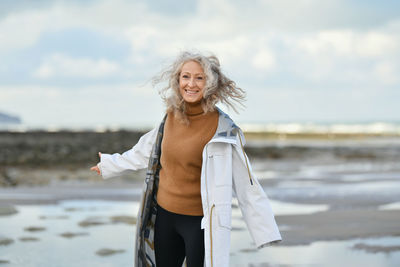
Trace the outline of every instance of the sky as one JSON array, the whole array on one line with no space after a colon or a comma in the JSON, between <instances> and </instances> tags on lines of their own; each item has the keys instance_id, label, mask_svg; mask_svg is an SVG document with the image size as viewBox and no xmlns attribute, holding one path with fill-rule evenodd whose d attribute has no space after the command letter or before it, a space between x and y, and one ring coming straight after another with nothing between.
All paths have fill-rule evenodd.
<instances>
[{"instance_id":1,"label":"sky","mask_svg":"<svg viewBox=\"0 0 400 267\"><path fill-rule=\"evenodd\" d=\"M374 1L370 0L285 0L179 1L111 0L97 1L1 0L0 5L0 112L19 116L26 125L50 127L153 127L162 119L165 108L156 88L152 87L150 80L173 60L179 52L186 50L215 54L220 60L223 72L247 92L246 107L237 113L220 104L220 107L239 123L300 122L339 122L400 121L400 11L400 2L393 0Z\"/></svg>"}]
</instances>

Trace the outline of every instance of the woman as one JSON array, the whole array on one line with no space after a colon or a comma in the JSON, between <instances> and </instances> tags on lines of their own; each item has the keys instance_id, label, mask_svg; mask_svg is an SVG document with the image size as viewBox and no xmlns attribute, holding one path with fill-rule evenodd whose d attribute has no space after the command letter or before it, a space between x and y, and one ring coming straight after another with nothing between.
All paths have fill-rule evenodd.
<instances>
[{"instance_id":1,"label":"woman","mask_svg":"<svg viewBox=\"0 0 400 267\"><path fill-rule=\"evenodd\" d=\"M122 154L100 154L100 163L90 168L106 178L117 176L127 170L148 169L144 186L144 191L138 218L136 244L135 266L181 266L185 258L188 267L207 265L218 267L229 266L229 247L230 241L232 189L235 193L246 224L257 247L262 247L281 239L268 199L253 172L243 148L244 138L242 131L230 118L216 106L216 102L222 102L235 109L234 102L241 103L244 99L244 91L222 73L218 59L214 56L206 56L197 53L183 52L169 68L153 80L155 84L165 80L169 83L161 92L167 108L165 117L159 126L142 136L135 146Z\"/></svg>"}]
</instances>

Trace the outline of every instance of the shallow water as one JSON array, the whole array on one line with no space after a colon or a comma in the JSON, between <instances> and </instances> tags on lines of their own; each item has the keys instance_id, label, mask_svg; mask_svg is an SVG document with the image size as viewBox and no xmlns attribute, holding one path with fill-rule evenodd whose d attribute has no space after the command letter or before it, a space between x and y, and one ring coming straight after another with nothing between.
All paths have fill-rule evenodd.
<instances>
[{"instance_id":1,"label":"shallow water","mask_svg":"<svg viewBox=\"0 0 400 267\"><path fill-rule=\"evenodd\" d=\"M353 246L358 243L365 243L369 245L396 246L400 246L400 237L373 238L363 239L354 239L343 241L321 241L315 242L310 245L290 246L279 246L267 247L260 250L246 250L248 244L241 235L233 234L232 239L233 252L231 255L231 266L278 266L282 265L287 266L355 266L372 267L389 266L397 267L400 263L400 252L384 253L368 253L364 251L352 249Z\"/></svg>"},{"instance_id":2,"label":"shallow water","mask_svg":"<svg viewBox=\"0 0 400 267\"><path fill-rule=\"evenodd\" d=\"M400 208L400 202L396 202L392 203L384 205L379 206L379 210L399 210Z\"/></svg>"},{"instance_id":3,"label":"shallow water","mask_svg":"<svg viewBox=\"0 0 400 267\"><path fill-rule=\"evenodd\" d=\"M19 212L13 215L0 217L0 236L15 239L12 244L0 247L0 260L9 260L11 266L52 266L56 267L85 266L132 266L134 246L135 225L120 223L111 223L110 217L119 215L136 216L138 208L138 202L103 201L97 200L67 200L55 205L24 205L16 206ZM393 237L369 239L356 239L345 241L315 242L310 245L294 246L274 246L256 250L242 218L240 212L236 207L233 211L231 258L231 266L267 266L272 265L319 266L397 266L400 262L400 252L382 253L369 253L362 250L355 250L350 247L357 243L364 243L378 245L400 245L400 237ZM275 214L304 214L326 209L326 205L303 205L271 201L272 208L276 210ZM100 256L95 253L104 248L125 251L108 256ZM86 227L79 226L79 223L88 219L92 221L105 224ZM42 231L30 232L23 229L34 226L46 228ZM72 238L66 238L59 235L66 232L82 234ZM37 237L39 241L20 241L20 237ZM282 230L286 227L280 224Z\"/></svg>"},{"instance_id":4,"label":"shallow water","mask_svg":"<svg viewBox=\"0 0 400 267\"><path fill-rule=\"evenodd\" d=\"M79 201L65 201L57 205L17 206L19 213L11 216L0 217L0 235L14 239L14 243L0 248L0 260L7 260L16 266L57 266L61 267L74 266L131 266L133 259L132 253L135 227L127 224L109 224L109 217L119 215L136 216L138 204L130 202L98 201ZM87 227L82 227L77 224L89 217L96 217L98 221L104 222L108 224ZM125 252L106 257L97 256L96 251L105 248L118 250L122 248ZM46 227L45 231L35 232L28 232L23 229L30 226ZM66 238L59 235L66 232L79 233L87 233L73 238ZM39 241L21 242L19 237L35 237L40 239ZM41 216L49 216L45 219L40 219ZM64 219L56 216L69 216Z\"/></svg>"}]
</instances>

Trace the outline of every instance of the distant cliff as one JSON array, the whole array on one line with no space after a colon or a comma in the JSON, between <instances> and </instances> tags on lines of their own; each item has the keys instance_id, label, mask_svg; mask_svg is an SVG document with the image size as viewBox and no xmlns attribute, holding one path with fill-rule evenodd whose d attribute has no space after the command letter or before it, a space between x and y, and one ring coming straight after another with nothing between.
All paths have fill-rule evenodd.
<instances>
[{"instance_id":1,"label":"distant cliff","mask_svg":"<svg viewBox=\"0 0 400 267\"><path fill-rule=\"evenodd\" d=\"M13 116L0 112L0 124L3 123L8 123L17 124L21 123L21 119L19 117L15 116Z\"/></svg>"}]
</instances>

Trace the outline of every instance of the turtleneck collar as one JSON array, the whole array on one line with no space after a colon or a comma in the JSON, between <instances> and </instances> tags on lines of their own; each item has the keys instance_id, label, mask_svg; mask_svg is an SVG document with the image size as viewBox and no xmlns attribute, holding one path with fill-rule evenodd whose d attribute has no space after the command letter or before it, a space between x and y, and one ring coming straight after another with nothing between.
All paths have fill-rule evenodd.
<instances>
[{"instance_id":1,"label":"turtleneck collar","mask_svg":"<svg viewBox=\"0 0 400 267\"><path fill-rule=\"evenodd\" d=\"M204 111L201 105L201 101L197 101L199 102L191 103L185 102L186 106L186 115L191 116L200 115L204 113Z\"/></svg>"}]
</instances>

